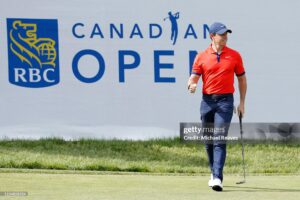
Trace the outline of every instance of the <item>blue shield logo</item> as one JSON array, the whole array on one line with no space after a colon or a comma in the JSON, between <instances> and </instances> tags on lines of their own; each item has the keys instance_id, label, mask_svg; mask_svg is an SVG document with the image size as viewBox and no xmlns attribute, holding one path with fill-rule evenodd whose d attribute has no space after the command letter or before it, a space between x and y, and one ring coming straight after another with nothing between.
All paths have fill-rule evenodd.
<instances>
[{"instance_id":1,"label":"blue shield logo","mask_svg":"<svg viewBox=\"0 0 300 200\"><path fill-rule=\"evenodd\" d=\"M58 23L56 19L17 19L7 18L7 25L8 49L9 79L10 83L23 87L38 88L51 86L59 83L59 68L58 35Z\"/></svg>"}]
</instances>

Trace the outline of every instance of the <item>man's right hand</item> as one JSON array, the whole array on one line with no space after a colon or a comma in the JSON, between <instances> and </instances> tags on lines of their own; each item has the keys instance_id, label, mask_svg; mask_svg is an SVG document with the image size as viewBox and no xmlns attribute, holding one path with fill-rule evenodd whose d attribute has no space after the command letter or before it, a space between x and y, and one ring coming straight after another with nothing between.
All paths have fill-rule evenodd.
<instances>
[{"instance_id":1,"label":"man's right hand","mask_svg":"<svg viewBox=\"0 0 300 200\"><path fill-rule=\"evenodd\" d=\"M197 86L198 81L200 77L199 75L193 74L192 74L189 79L188 82L188 89L190 93L195 93Z\"/></svg>"},{"instance_id":2,"label":"man's right hand","mask_svg":"<svg viewBox=\"0 0 300 200\"><path fill-rule=\"evenodd\" d=\"M190 93L195 93L197 86L197 84L195 83L190 84L188 85L188 89Z\"/></svg>"}]
</instances>

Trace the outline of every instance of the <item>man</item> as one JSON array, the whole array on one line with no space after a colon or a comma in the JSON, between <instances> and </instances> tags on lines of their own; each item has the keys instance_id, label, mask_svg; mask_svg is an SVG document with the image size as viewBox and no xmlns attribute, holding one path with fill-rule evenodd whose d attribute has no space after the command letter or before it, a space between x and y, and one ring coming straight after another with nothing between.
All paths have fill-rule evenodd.
<instances>
[{"instance_id":1,"label":"man","mask_svg":"<svg viewBox=\"0 0 300 200\"><path fill-rule=\"evenodd\" d=\"M234 89L234 73L237 77L240 95L240 103L237 108L238 114L240 116L244 116L245 110L245 99L247 86L245 72L241 56L238 52L226 46L228 33L233 33L224 24L216 22L211 25L209 29L210 37L212 41L210 45L204 52L200 52L195 58L191 75L188 81L188 88L191 93L195 93L198 80L202 75L203 86L202 90L203 94L200 109L201 118L203 127L209 127L213 126L213 136L227 136L233 113L234 107L234 101L233 97ZM214 140L210 142L206 140L205 147L207 152L211 174L211 178L208 184L215 191L223 191L222 181L223 183L223 169L226 157L226 141L222 140ZM224 130L222 131L215 131L217 130Z\"/></svg>"}]
</instances>

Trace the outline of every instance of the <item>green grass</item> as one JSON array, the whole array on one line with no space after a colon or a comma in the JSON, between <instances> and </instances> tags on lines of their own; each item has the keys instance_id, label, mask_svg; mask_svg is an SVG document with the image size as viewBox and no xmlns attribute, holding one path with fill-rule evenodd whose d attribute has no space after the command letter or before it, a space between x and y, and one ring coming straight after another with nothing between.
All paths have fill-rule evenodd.
<instances>
[{"instance_id":1,"label":"green grass","mask_svg":"<svg viewBox=\"0 0 300 200\"><path fill-rule=\"evenodd\" d=\"M145 141L98 140L84 139L76 141L67 141L56 138L51 139L29 140L4 140L0 141L0 168L31 169L79 170L123 172L171 173L208 174L206 153L203 144L188 143L181 143L178 138L170 139L164 139ZM247 173L263 173L300 174L300 143L270 142L265 142L260 144L248 142L245 147L246 164ZM242 173L242 165L241 148L240 144L228 144L226 165L223 172L231 174Z\"/></svg>"},{"instance_id":2,"label":"green grass","mask_svg":"<svg viewBox=\"0 0 300 200\"><path fill-rule=\"evenodd\" d=\"M15 199L58 200L83 200L94 199L117 200L135 200L165 200L169 199L176 200L192 200L196 199L223 200L254 200L258 199L275 200L295 200L299 199L300 187L300 176L248 176L246 184L236 186L235 182L241 179L237 176L225 176L224 183L224 192L213 192L207 185L208 176L174 176L126 175L94 175L72 174L53 174L21 173L0 173L0 184L1 192L28 192L28 196L23 197L9 196L0 196L0 199Z\"/></svg>"}]
</instances>

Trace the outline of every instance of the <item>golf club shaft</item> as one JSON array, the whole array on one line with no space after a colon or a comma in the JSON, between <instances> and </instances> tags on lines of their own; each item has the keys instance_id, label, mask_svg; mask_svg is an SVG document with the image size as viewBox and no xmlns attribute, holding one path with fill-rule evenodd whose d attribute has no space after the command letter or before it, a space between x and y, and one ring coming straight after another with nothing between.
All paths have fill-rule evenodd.
<instances>
[{"instance_id":1,"label":"golf club shaft","mask_svg":"<svg viewBox=\"0 0 300 200\"><path fill-rule=\"evenodd\" d=\"M244 152L244 148L243 133L242 122L242 118L241 113L239 117L240 127L241 140L242 148L242 152L243 164L243 168L244 182L246 179L245 171L245 167Z\"/></svg>"}]
</instances>

